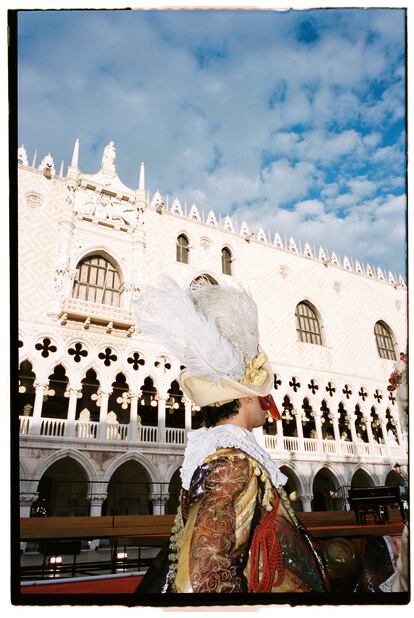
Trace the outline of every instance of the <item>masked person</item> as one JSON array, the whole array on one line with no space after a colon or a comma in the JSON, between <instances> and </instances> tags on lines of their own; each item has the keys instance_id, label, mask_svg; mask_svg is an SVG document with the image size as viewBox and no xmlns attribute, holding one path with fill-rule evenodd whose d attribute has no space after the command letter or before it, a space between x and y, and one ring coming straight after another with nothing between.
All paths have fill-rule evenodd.
<instances>
[{"instance_id":1,"label":"masked person","mask_svg":"<svg viewBox=\"0 0 414 618\"><path fill-rule=\"evenodd\" d=\"M158 559L159 590L165 592L191 593L278 592L322 592L326 590L323 562L319 550L296 518L283 487L287 479L255 439L252 429L263 425L268 414L281 419L270 392L273 386L273 372L266 355L259 344L257 307L250 295L243 289L202 284L186 292L171 279L163 277L156 286L143 291L136 305L137 328L161 345L186 366L179 376L180 389L204 412L205 426L189 433L181 474L183 487L166 560ZM136 592L156 590L145 584L155 577L151 568Z\"/></svg>"}]
</instances>

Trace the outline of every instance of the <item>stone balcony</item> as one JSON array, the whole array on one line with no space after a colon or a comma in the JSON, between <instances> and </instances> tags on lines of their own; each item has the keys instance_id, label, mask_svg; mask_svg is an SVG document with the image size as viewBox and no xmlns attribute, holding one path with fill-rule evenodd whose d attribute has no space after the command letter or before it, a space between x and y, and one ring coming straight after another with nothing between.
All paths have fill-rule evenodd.
<instances>
[{"instance_id":1,"label":"stone balcony","mask_svg":"<svg viewBox=\"0 0 414 618\"><path fill-rule=\"evenodd\" d=\"M66 298L63 303L62 309L59 317L64 320L69 319L79 321L84 321L89 318L90 322L98 324L108 324L112 322L113 326L119 328L128 329L132 327L134 323L132 312L120 307L98 303L76 298Z\"/></svg>"},{"instance_id":2,"label":"stone balcony","mask_svg":"<svg viewBox=\"0 0 414 618\"><path fill-rule=\"evenodd\" d=\"M32 417L20 416L20 434L26 444L35 443L45 438L63 442L84 442L106 444L109 448L115 444L127 448L133 446L171 447L175 450L183 451L186 443L187 430L180 428L141 426L126 424L77 421L70 423L65 419L42 418L36 423ZM340 461L374 460L386 463L397 459L403 462L407 461L407 453L405 448L396 442L387 444L330 440L270 435L263 434L260 429L254 431L257 441L275 458L282 458L288 455L298 459L333 459Z\"/></svg>"}]
</instances>

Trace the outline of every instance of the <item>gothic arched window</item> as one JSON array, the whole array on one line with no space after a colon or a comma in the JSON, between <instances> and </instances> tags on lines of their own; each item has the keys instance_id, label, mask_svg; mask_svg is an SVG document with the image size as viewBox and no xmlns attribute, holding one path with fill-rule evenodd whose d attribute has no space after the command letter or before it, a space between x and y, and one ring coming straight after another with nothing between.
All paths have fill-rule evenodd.
<instances>
[{"instance_id":1,"label":"gothic arched window","mask_svg":"<svg viewBox=\"0 0 414 618\"><path fill-rule=\"evenodd\" d=\"M115 306L120 306L120 299L123 289L119 272L115 265L109 260L100 255L93 255L85 258L78 264L78 270L73 289L72 297L86 300L92 302Z\"/></svg>"},{"instance_id":2,"label":"gothic arched window","mask_svg":"<svg viewBox=\"0 0 414 618\"><path fill-rule=\"evenodd\" d=\"M303 301L298 304L295 311L296 323L296 328L299 341L321 345L322 345L322 339L320 322L315 310L308 303Z\"/></svg>"},{"instance_id":3,"label":"gothic arched window","mask_svg":"<svg viewBox=\"0 0 414 618\"><path fill-rule=\"evenodd\" d=\"M221 252L222 262L222 273L228 275L232 275L232 254L229 248L225 247L224 247Z\"/></svg>"},{"instance_id":4,"label":"gothic arched window","mask_svg":"<svg viewBox=\"0 0 414 618\"><path fill-rule=\"evenodd\" d=\"M390 329L383 321L379 321L375 324L374 331L375 337L378 354L382 358L393 360L396 360L395 347L394 340Z\"/></svg>"},{"instance_id":5,"label":"gothic arched window","mask_svg":"<svg viewBox=\"0 0 414 618\"><path fill-rule=\"evenodd\" d=\"M176 249L176 258L177 262L188 264L189 260L189 243L188 239L184 234L180 234L177 238Z\"/></svg>"}]
</instances>

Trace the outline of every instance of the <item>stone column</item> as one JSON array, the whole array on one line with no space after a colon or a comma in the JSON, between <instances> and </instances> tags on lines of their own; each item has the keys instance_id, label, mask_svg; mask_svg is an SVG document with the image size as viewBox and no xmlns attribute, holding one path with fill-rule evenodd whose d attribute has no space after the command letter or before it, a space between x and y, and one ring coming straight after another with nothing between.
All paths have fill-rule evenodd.
<instances>
[{"instance_id":1,"label":"stone column","mask_svg":"<svg viewBox=\"0 0 414 618\"><path fill-rule=\"evenodd\" d=\"M355 424L356 418L355 414L351 413L348 413L348 417L350 421L349 426L351 434L351 439L354 446L354 449L355 453L358 453L357 446L358 445L356 431Z\"/></svg>"},{"instance_id":2,"label":"stone column","mask_svg":"<svg viewBox=\"0 0 414 618\"><path fill-rule=\"evenodd\" d=\"M79 386L69 386L66 391L69 392L69 400L67 418L65 429L65 437L74 437L76 432L75 431L76 409L78 395L81 391L80 392Z\"/></svg>"},{"instance_id":3,"label":"stone column","mask_svg":"<svg viewBox=\"0 0 414 618\"><path fill-rule=\"evenodd\" d=\"M370 413L369 413L365 415L364 415L367 432L368 442L370 447L370 451L371 455L374 454L376 455L378 453L374 453L373 445L376 444L372 432L372 428L371 421L372 423L372 418Z\"/></svg>"},{"instance_id":4,"label":"stone column","mask_svg":"<svg viewBox=\"0 0 414 618\"><path fill-rule=\"evenodd\" d=\"M395 426L397 433L398 442L401 448L405 448L403 436L399 420L397 419L395 419Z\"/></svg>"},{"instance_id":5,"label":"stone column","mask_svg":"<svg viewBox=\"0 0 414 618\"><path fill-rule=\"evenodd\" d=\"M107 425L106 421L108 410L108 403L110 391L106 391L99 390L98 394L101 398L100 412L98 429L97 434L97 440L105 440L107 436Z\"/></svg>"},{"instance_id":6,"label":"stone column","mask_svg":"<svg viewBox=\"0 0 414 618\"><path fill-rule=\"evenodd\" d=\"M103 503L107 497L107 493L97 493L95 494L90 494L87 498L90 504L90 508L89 517L102 517L102 507ZM89 541L89 549L92 550L99 548L100 544L100 539L93 539Z\"/></svg>"},{"instance_id":7,"label":"stone column","mask_svg":"<svg viewBox=\"0 0 414 618\"><path fill-rule=\"evenodd\" d=\"M279 452L283 452L284 451L283 430L283 425L282 420L275 420L276 424L277 442L277 447Z\"/></svg>"},{"instance_id":8,"label":"stone column","mask_svg":"<svg viewBox=\"0 0 414 618\"><path fill-rule=\"evenodd\" d=\"M333 431L334 431L334 435L336 446L336 452L339 453L341 452L341 443L339 425L339 413L337 412L331 412ZM336 406L335 409L338 409L338 406Z\"/></svg>"},{"instance_id":9,"label":"stone column","mask_svg":"<svg viewBox=\"0 0 414 618\"><path fill-rule=\"evenodd\" d=\"M158 395L158 442L165 443L166 439L166 395Z\"/></svg>"},{"instance_id":10,"label":"stone column","mask_svg":"<svg viewBox=\"0 0 414 618\"><path fill-rule=\"evenodd\" d=\"M98 517L102 516L102 507L103 503L107 497L107 493L101 493L97 494L92 494L88 496L88 500L90 504L90 508L89 517Z\"/></svg>"},{"instance_id":11,"label":"stone column","mask_svg":"<svg viewBox=\"0 0 414 618\"><path fill-rule=\"evenodd\" d=\"M138 416L138 400L142 393L140 392L130 392L130 421L128 431L128 441L133 442L138 441L139 438L138 433L138 428L137 424Z\"/></svg>"},{"instance_id":12,"label":"stone column","mask_svg":"<svg viewBox=\"0 0 414 618\"><path fill-rule=\"evenodd\" d=\"M311 504L313 497L313 495L301 495L300 498L302 502L303 511L306 512L310 512L312 511Z\"/></svg>"},{"instance_id":13,"label":"stone column","mask_svg":"<svg viewBox=\"0 0 414 618\"><path fill-rule=\"evenodd\" d=\"M164 515L169 496L167 493L163 494L164 493L152 493L149 497L153 505L153 515Z\"/></svg>"},{"instance_id":14,"label":"stone column","mask_svg":"<svg viewBox=\"0 0 414 618\"><path fill-rule=\"evenodd\" d=\"M183 399L184 404L185 408L185 430L187 431L191 431L192 427L192 409L193 405L190 399L184 396Z\"/></svg>"},{"instance_id":15,"label":"stone column","mask_svg":"<svg viewBox=\"0 0 414 618\"><path fill-rule=\"evenodd\" d=\"M38 492L28 493L25 492L20 494L20 518L26 518L30 517L30 513L31 507L38 497Z\"/></svg>"},{"instance_id":16,"label":"stone column","mask_svg":"<svg viewBox=\"0 0 414 618\"><path fill-rule=\"evenodd\" d=\"M323 438L321 422L321 414L319 410L314 410L313 414L315 422L315 426L317 437L317 450L320 454L324 452L323 445Z\"/></svg>"},{"instance_id":17,"label":"stone column","mask_svg":"<svg viewBox=\"0 0 414 618\"><path fill-rule=\"evenodd\" d=\"M379 417L381 424L381 431L383 436L384 442L386 448L387 456L391 458L390 445L386 426L387 425L387 421L384 413L379 413Z\"/></svg>"},{"instance_id":18,"label":"stone column","mask_svg":"<svg viewBox=\"0 0 414 618\"><path fill-rule=\"evenodd\" d=\"M303 432L302 421L302 417L303 411L300 407L296 407L295 403L294 406L294 413L295 415L297 432L298 444L299 451L303 452L304 450Z\"/></svg>"},{"instance_id":19,"label":"stone column","mask_svg":"<svg viewBox=\"0 0 414 618\"><path fill-rule=\"evenodd\" d=\"M40 434L41 418L42 409L45 392L46 392L48 388L48 384L42 384L38 382L34 382L35 392L35 399L34 403L33 416L31 420L29 431L30 434Z\"/></svg>"}]
</instances>

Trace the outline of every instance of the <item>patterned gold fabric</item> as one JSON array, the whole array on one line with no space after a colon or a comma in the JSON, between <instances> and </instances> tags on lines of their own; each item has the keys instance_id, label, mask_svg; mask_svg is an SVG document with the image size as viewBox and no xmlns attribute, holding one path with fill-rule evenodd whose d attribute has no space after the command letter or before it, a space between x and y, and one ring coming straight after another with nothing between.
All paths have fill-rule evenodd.
<instances>
[{"instance_id":1,"label":"patterned gold fabric","mask_svg":"<svg viewBox=\"0 0 414 618\"><path fill-rule=\"evenodd\" d=\"M261 591L284 592L321 591L325 589L321 562L307 535L303 533L293 513L284 490L273 487L265 470L250 456L235 448L223 448L206 458L204 463L194 474L189 491L182 491L181 504L171 538L170 570L166 590L178 592L257 592Z\"/></svg>"}]
</instances>

